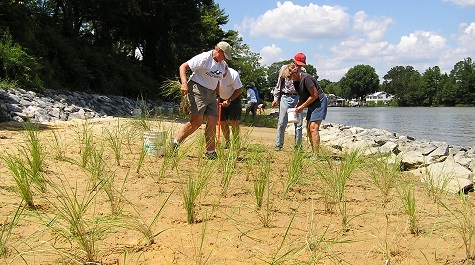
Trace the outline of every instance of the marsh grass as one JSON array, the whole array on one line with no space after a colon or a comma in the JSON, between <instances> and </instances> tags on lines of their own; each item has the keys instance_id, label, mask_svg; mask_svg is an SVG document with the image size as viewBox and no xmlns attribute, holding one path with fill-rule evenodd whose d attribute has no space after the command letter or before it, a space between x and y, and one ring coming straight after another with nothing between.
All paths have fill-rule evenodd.
<instances>
[{"instance_id":1,"label":"marsh grass","mask_svg":"<svg viewBox=\"0 0 475 265\"><path fill-rule=\"evenodd\" d=\"M286 245L287 238L290 234L292 224L295 218L295 213L294 213L282 237L282 239L276 251L271 255L270 260L265 263L273 265L282 264L287 264L295 262L295 257L299 255L305 248L305 246L292 242Z\"/></svg>"},{"instance_id":2,"label":"marsh grass","mask_svg":"<svg viewBox=\"0 0 475 265\"><path fill-rule=\"evenodd\" d=\"M270 165L271 163L269 157L266 156L258 162L259 168L258 174L255 174L254 181L253 179L254 195L255 199L257 208L261 209L263 201L266 188L266 186L268 190L270 186ZM269 197L267 197L267 201L269 201Z\"/></svg>"},{"instance_id":3,"label":"marsh grass","mask_svg":"<svg viewBox=\"0 0 475 265\"><path fill-rule=\"evenodd\" d=\"M123 144L123 140L122 137L124 134L124 130L120 124L120 120L118 118L117 121L117 126L111 130L107 129L109 128L104 128L104 130L105 138L111 150L114 155L115 161L118 166L120 166L120 161L122 157L123 147L122 149Z\"/></svg>"},{"instance_id":4,"label":"marsh grass","mask_svg":"<svg viewBox=\"0 0 475 265\"><path fill-rule=\"evenodd\" d=\"M381 153L378 153L371 156L366 159L367 173L369 178L369 182L375 186L380 192L382 196L384 205L391 201L391 192L397 185L398 181L401 177L401 161L399 157L393 157L393 156Z\"/></svg>"},{"instance_id":5,"label":"marsh grass","mask_svg":"<svg viewBox=\"0 0 475 265\"><path fill-rule=\"evenodd\" d=\"M11 216L7 216L4 221L0 224L0 256L5 258L8 256L10 247L10 242L13 231L17 228L19 220L21 219L22 214L25 207L24 207L21 202L16 208L15 213Z\"/></svg>"},{"instance_id":6,"label":"marsh grass","mask_svg":"<svg viewBox=\"0 0 475 265\"><path fill-rule=\"evenodd\" d=\"M447 176L440 177L434 177L432 173L428 170L427 171L427 168L425 173L422 177L422 182L424 183L424 187L427 194L432 200L434 203L438 203L440 201L445 197L448 195L448 191L447 187L451 180L451 178Z\"/></svg>"},{"instance_id":7,"label":"marsh grass","mask_svg":"<svg viewBox=\"0 0 475 265\"><path fill-rule=\"evenodd\" d=\"M449 205L443 202L443 200L439 200L438 204L443 207L451 218L448 221L448 225L453 228L456 233L461 237L462 241L462 246L465 252L465 261L469 264L475 264L475 219L474 217L475 213L473 205L468 199L468 197L462 193L458 194L459 201L458 205Z\"/></svg>"},{"instance_id":8,"label":"marsh grass","mask_svg":"<svg viewBox=\"0 0 475 265\"><path fill-rule=\"evenodd\" d=\"M222 178L221 177L222 196L226 196L228 191L229 185L230 184L235 171L236 164L239 156L240 150L239 145L240 147L240 143L239 137L232 137L230 145L226 152L221 153L224 154L222 159L220 159L221 167L220 167Z\"/></svg>"},{"instance_id":9,"label":"marsh grass","mask_svg":"<svg viewBox=\"0 0 475 265\"><path fill-rule=\"evenodd\" d=\"M146 222L140 213L140 210L134 208L137 214L137 217L131 217L127 218L126 227L133 229L141 233L143 240L137 246L136 250L140 250L144 247L155 243L155 238L159 235L168 229L164 229L154 233L153 227L159 219L161 213L174 191L172 191L165 199L161 205L158 211L150 222Z\"/></svg>"},{"instance_id":10,"label":"marsh grass","mask_svg":"<svg viewBox=\"0 0 475 265\"><path fill-rule=\"evenodd\" d=\"M32 181L37 185L40 190L44 192L46 189L47 184L43 172L44 163L46 154L43 146L39 139L39 129L38 124L26 123L25 127L26 131L26 145L21 150L29 172Z\"/></svg>"},{"instance_id":11,"label":"marsh grass","mask_svg":"<svg viewBox=\"0 0 475 265\"><path fill-rule=\"evenodd\" d=\"M52 141L54 152L54 158L61 161L65 161L67 159L66 156L66 152L64 143L62 138L60 134L57 130L52 130Z\"/></svg>"},{"instance_id":12,"label":"marsh grass","mask_svg":"<svg viewBox=\"0 0 475 265\"><path fill-rule=\"evenodd\" d=\"M92 125L90 125L89 120L86 119L82 124L81 128L76 127L77 129L76 134L77 132L80 148L80 165L85 169L93 153L95 147L94 144L94 136L92 130Z\"/></svg>"},{"instance_id":13,"label":"marsh grass","mask_svg":"<svg viewBox=\"0 0 475 265\"><path fill-rule=\"evenodd\" d=\"M322 194L324 197L326 212L332 212L334 205L337 205L342 219L342 227L344 231L348 231L350 220L362 214L358 214L352 217L347 214L347 204L345 197L346 184L355 169L356 169L362 164L362 157L360 149L355 149L343 154L340 162L336 162L327 154L321 155L325 158L325 162L316 162L314 166L318 177L323 181Z\"/></svg>"},{"instance_id":14,"label":"marsh grass","mask_svg":"<svg viewBox=\"0 0 475 265\"><path fill-rule=\"evenodd\" d=\"M208 160L199 156L198 161L198 167L195 173L191 172L185 173L184 180L181 187L182 195L187 216L187 221L189 225L197 221L196 216L196 207L197 199L208 186L210 178L212 177L212 172L214 172L216 168L217 160ZM204 141L204 137L200 137L201 144L198 146L203 146ZM203 150L202 148L198 147L197 150Z\"/></svg>"},{"instance_id":15,"label":"marsh grass","mask_svg":"<svg viewBox=\"0 0 475 265\"><path fill-rule=\"evenodd\" d=\"M290 162L287 167L288 171L288 175L284 185L284 194L287 195L290 190L299 183L302 178L304 177L304 173L303 168L305 155L306 155L302 148L294 148L293 155Z\"/></svg>"},{"instance_id":16,"label":"marsh grass","mask_svg":"<svg viewBox=\"0 0 475 265\"><path fill-rule=\"evenodd\" d=\"M33 188L31 184L31 180L29 170L25 165L27 164L18 156L14 155L7 155L9 154L2 156L2 158L11 173L13 177L19 194L21 198L27 205L31 209L35 209L35 205L33 197L34 197Z\"/></svg>"},{"instance_id":17,"label":"marsh grass","mask_svg":"<svg viewBox=\"0 0 475 265\"><path fill-rule=\"evenodd\" d=\"M418 225L416 203L415 189L414 184L410 182L407 182L403 184L402 189L400 192L400 196L404 210L408 217L409 225L409 229L411 234L417 235L421 232Z\"/></svg>"},{"instance_id":18,"label":"marsh grass","mask_svg":"<svg viewBox=\"0 0 475 265\"><path fill-rule=\"evenodd\" d=\"M117 227L118 221L111 217L95 214L96 201L96 197L100 189L97 187L90 189L86 189L83 194L77 183L72 188L67 181L59 179L59 184L52 183L51 186L55 200L47 198L48 202L55 210L55 217L52 219L43 219L45 226L53 232L56 242L63 242L64 245L59 244L54 246L55 250L72 261L87 264L92 264L99 261L98 256L99 255L98 242L114 231L115 227Z\"/></svg>"},{"instance_id":19,"label":"marsh grass","mask_svg":"<svg viewBox=\"0 0 475 265\"><path fill-rule=\"evenodd\" d=\"M111 170L107 170L101 177L100 186L105 193L109 201L111 207L111 211L112 215L118 216L122 214L123 209L125 206L126 200L124 196L124 191L125 191L130 170L127 173L122 182L120 186L116 187L118 181L117 178L116 172Z\"/></svg>"}]
</instances>

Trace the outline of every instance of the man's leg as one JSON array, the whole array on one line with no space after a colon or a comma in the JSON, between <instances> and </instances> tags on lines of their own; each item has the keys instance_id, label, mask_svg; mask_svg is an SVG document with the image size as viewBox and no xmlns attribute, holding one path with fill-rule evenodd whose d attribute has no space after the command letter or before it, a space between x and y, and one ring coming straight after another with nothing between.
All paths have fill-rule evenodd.
<instances>
[{"instance_id":1,"label":"man's leg","mask_svg":"<svg viewBox=\"0 0 475 265\"><path fill-rule=\"evenodd\" d=\"M278 119L277 130L275 148L282 148L284 144L284 142L285 130L288 123L288 119L287 110L289 106L287 100L286 101L287 96L283 95L280 101L279 108L279 115Z\"/></svg>"},{"instance_id":2,"label":"man's leg","mask_svg":"<svg viewBox=\"0 0 475 265\"><path fill-rule=\"evenodd\" d=\"M216 126L218 120L218 116L214 115L205 115L207 121L205 130L206 148L207 151L214 151L215 149Z\"/></svg>"},{"instance_id":3,"label":"man's leg","mask_svg":"<svg viewBox=\"0 0 475 265\"><path fill-rule=\"evenodd\" d=\"M190 114L190 121L185 124L182 128L181 130L175 138L179 143L183 142L185 139L200 127L203 121L203 115L199 114Z\"/></svg>"},{"instance_id":4,"label":"man's leg","mask_svg":"<svg viewBox=\"0 0 475 265\"><path fill-rule=\"evenodd\" d=\"M221 131L224 138L227 143L230 139L230 131L229 126L226 120L223 120L219 123L221 123Z\"/></svg>"}]
</instances>

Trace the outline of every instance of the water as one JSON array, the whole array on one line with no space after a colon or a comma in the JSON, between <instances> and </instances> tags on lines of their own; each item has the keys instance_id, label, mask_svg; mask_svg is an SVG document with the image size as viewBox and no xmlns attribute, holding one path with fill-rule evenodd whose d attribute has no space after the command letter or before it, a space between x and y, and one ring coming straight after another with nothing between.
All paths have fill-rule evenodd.
<instances>
[{"instance_id":1,"label":"water","mask_svg":"<svg viewBox=\"0 0 475 265\"><path fill-rule=\"evenodd\" d=\"M410 136L422 141L444 141L451 145L466 146L475 146L475 107L426 107L365 107L361 108L355 107L329 107L327 116L325 122L330 123L334 123L365 128L378 128L404 135Z\"/></svg>"}]
</instances>

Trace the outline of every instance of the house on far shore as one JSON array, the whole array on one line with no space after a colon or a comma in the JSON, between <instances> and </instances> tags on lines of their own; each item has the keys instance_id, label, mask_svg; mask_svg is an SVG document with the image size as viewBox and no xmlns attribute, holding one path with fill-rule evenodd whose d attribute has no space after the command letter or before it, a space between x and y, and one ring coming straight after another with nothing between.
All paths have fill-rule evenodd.
<instances>
[{"instance_id":1,"label":"house on far shore","mask_svg":"<svg viewBox=\"0 0 475 265\"><path fill-rule=\"evenodd\" d=\"M344 106L344 102L347 101L343 98L335 96L337 95L332 94L328 94L327 96L328 100L328 106L331 107L340 106Z\"/></svg>"},{"instance_id":2,"label":"house on far shore","mask_svg":"<svg viewBox=\"0 0 475 265\"><path fill-rule=\"evenodd\" d=\"M365 99L366 103L371 102L377 103L381 102L385 104L388 104L394 97L394 95L392 95L383 91L379 91L381 92L376 92L372 94L366 96Z\"/></svg>"}]
</instances>

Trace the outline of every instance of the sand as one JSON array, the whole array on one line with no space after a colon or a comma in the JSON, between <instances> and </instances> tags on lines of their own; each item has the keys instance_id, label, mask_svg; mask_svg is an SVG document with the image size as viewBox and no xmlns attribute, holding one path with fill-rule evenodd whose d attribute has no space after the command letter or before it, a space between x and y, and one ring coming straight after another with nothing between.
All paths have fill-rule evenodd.
<instances>
[{"instance_id":1,"label":"sand","mask_svg":"<svg viewBox=\"0 0 475 265\"><path fill-rule=\"evenodd\" d=\"M450 208L450 212L434 200L435 193L430 193L430 186L404 173L397 174L397 179L385 200L380 190L370 179L372 170L367 164L369 158L364 159L348 178L341 203L328 203L328 187L318 172L332 168L333 172L339 172L340 157L334 157L329 161L311 161L305 157L295 185L285 192L293 157L293 136L287 135L283 151L274 151L275 129L242 127L243 143L230 178L228 189L224 192L222 183L229 149L218 149L220 159L212 161L203 160L198 141L203 134L204 125L180 148L178 168L172 168L172 162L164 157L146 156L140 164L140 157L143 147L143 131L136 120L111 118L82 121L63 122L42 126L38 134L43 154L42 173L48 183L42 192L32 183L34 207L24 209L9 237L0 235L0 246L6 246L7 252L2 258L5 264L80 264L90 260L102 264L465 264L468 252L473 258L474 245L475 225L472 208L473 194L468 195L466 209L456 195L439 195L441 201ZM16 210L22 201L5 159L0 159L0 221L7 232ZM29 157L20 153L28 143L25 131L11 124L0 124L0 150L2 157ZM207 183L196 198L193 223L188 223L184 200L188 178L196 179L207 175ZM64 198L77 198L78 206L84 206L84 210L78 219L85 231L83 237L88 244L80 244L80 236L60 213L65 213ZM416 207L415 215L416 233L412 233L408 215L401 198L407 182L413 183ZM262 207L258 210L254 188L254 178L265 175L266 162L270 162L269 185L265 189ZM185 121L156 120L147 123L151 128L175 133ZM97 154L102 149L102 156L92 157L83 165L84 134L89 131ZM122 142L119 164L115 158L111 140L117 132ZM91 161L104 161L100 174L102 182L96 180L90 170ZM148 242L137 227L148 227L154 242ZM105 182L112 188L107 195ZM309 143L305 141L304 146L307 151ZM116 203L110 203L114 194ZM469 239L465 244L462 235ZM465 225L461 220L469 220Z\"/></svg>"}]
</instances>

